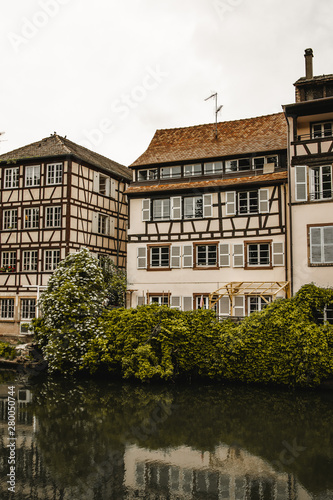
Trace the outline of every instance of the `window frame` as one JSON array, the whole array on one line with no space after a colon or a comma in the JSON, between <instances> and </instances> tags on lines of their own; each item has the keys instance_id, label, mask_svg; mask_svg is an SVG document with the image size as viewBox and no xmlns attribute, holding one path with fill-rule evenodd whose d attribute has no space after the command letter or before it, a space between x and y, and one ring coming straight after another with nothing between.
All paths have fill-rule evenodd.
<instances>
[{"instance_id":1,"label":"window frame","mask_svg":"<svg viewBox=\"0 0 333 500\"><path fill-rule=\"evenodd\" d=\"M182 169L181 165L174 165L172 166L165 166L160 168L160 178L161 180L165 179L176 178L181 178L182 176ZM163 170L165 169L169 169L169 175L167 175L163 174ZM179 172L175 173L174 174L175 169L179 169Z\"/></svg>"},{"instance_id":2,"label":"window frame","mask_svg":"<svg viewBox=\"0 0 333 500\"><path fill-rule=\"evenodd\" d=\"M320 229L321 236L320 240L321 254L321 258L324 254L325 256L324 249L325 246L323 236L324 228L329 227L333 228L333 223L328 223L324 224L313 224L307 225L308 252L308 267L329 267L333 266L333 260L330 262L312 262L311 257L312 259L312 248L314 244L311 241L311 229ZM333 246L333 242L329 245Z\"/></svg>"},{"instance_id":3,"label":"window frame","mask_svg":"<svg viewBox=\"0 0 333 500\"><path fill-rule=\"evenodd\" d=\"M272 260L272 240L264 240L258 241L244 241L244 254L245 258L244 269L273 269ZM268 245L269 257L269 264L262 264L260 261L260 245ZM259 257L258 264L249 263L250 260L249 255L250 250L250 246L254 246L255 244L258 248L257 254Z\"/></svg>"},{"instance_id":4,"label":"window frame","mask_svg":"<svg viewBox=\"0 0 333 500\"><path fill-rule=\"evenodd\" d=\"M183 167L183 176L186 177L190 177L201 176L203 173L203 168L201 163L195 163L191 164L185 164ZM200 168L200 172L199 170Z\"/></svg>"},{"instance_id":5,"label":"window frame","mask_svg":"<svg viewBox=\"0 0 333 500\"><path fill-rule=\"evenodd\" d=\"M171 268L171 244L165 244L167 245L160 244L158 245L147 245L148 260L147 265L148 263L147 270L154 271L159 271L170 270ZM152 256L153 250L159 250L158 260L160 265L156 266L152 265ZM161 266L162 260L162 249L168 249L168 263L169 264Z\"/></svg>"},{"instance_id":6,"label":"window frame","mask_svg":"<svg viewBox=\"0 0 333 500\"><path fill-rule=\"evenodd\" d=\"M319 166L315 166L309 167L309 201L324 201L331 200L333 196L332 173L332 165L321 165ZM331 196L324 197L324 182L323 178L324 174L322 169L329 168L330 183L330 187L329 191ZM315 172L319 172L319 179L315 179ZM319 187L319 191L317 191L317 187ZM318 186L315 184L318 183ZM319 197L316 196L319 194Z\"/></svg>"},{"instance_id":7,"label":"window frame","mask_svg":"<svg viewBox=\"0 0 333 500\"><path fill-rule=\"evenodd\" d=\"M25 168L25 187L39 187L41 184L41 165L27 165ZM32 174L30 178L29 176L28 178L28 173L29 169L32 169ZM35 173L35 169L37 169L38 174L36 177ZM31 178L31 182L30 184L27 180ZM37 180L39 182L36 182L36 178Z\"/></svg>"},{"instance_id":8,"label":"window frame","mask_svg":"<svg viewBox=\"0 0 333 500\"><path fill-rule=\"evenodd\" d=\"M46 165L46 184L47 186L56 185L61 185L63 181L63 176L64 172L63 163L57 162L55 163L50 163ZM54 167L53 172L51 172L51 167Z\"/></svg>"},{"instance_id":9,"label":"window frame","mask_svg":"<svg viewBox=\"0 0 333 500\"><path fill-rule=\"evenodd\" d=\"M152 220L156 221L169 220L171 217L171 199L169 198L155 198L157 199L152 199L151 210L152 208ZM155 213L157 212L155 204L157 204L158 203L162 204L161 205L161 217L156 217Z\"/></svg>"},{"instance_id":10,"label":"window frame","mask_svg":"<svg viewBox=\"0 0 333 500\"><path fill-rule=\"evenodd\" d=\"M3 223L2 227L3 231L10 231L18 228L18 209L16 208L12 208L10 209L3 209ZM6 220L8 219L8 215L6 214L10 214L9 219L10 220Z\"/></svg>"},{"instance_id":11,"label":"window frame","mask_svg":"<svg viewBox=\"0 0 333 500\"><path fill-rule=\"evenodd\" d=\"M193 269L198 269L196 270L202 269L206 270L217 269L219 268L219 243L214 241L210 242L205 241L201 242L193 243L193 251L194 255L193 264ZM205 254L205 264L199 264L199 246L206 247ZM215 247L215 265L209 263L209 247Z\"/></svg>"},{"instance_id":12,"label":"window frame","mask_svg":"<svg viewBox=\"0 0 333 500\"><path fill-rule=\"evenodd\" d=\"M5 168L4 171L4 189L15 189L19 187L19 167L11 167L9 168Z\"/></svg>"},{"instance_id":13,"label":"window frame","mask_svg":"<svg viewBox=\"0 0 333 500\"><path fill-rule=\"evenodd\" d=\"M38 250L23 250L22 253L22 262L21 267L22 271L27 272L36 272L38 269Z\"/></svg>"},{"instance_id":14,"label":"window frame","mask_svg":"<svg viewBox=\"0 0 333 500\"><path fill-rule=\"evenodd\" d=\"M157 302L152 302L152 300L150 299L157 298L158 298L158 304L159 305L167 305L169 308L170 304L170 298L171 294L169 293L159 293L149 292L147 295L147 303L150 304L157 303ZM164 301L167 302L163 304L159 303L161 302Z\"/></svg>"},{"instance_id":15,"label":"window frame","mask_svg":"<svg viewBox=\"0 0 333 500\"><path fill-rule=\"evenodd\" d=\"M54 205L50 206L46 206L45 209L45 228L60 228L62 224L61 225L62 219L62 206L60 205ZM59 210L59 213L57 217L56 216L56 210ZM57 223L57 218L59 223L55 224L56 221ZM51 217L50 215L51 212Z\"/></svg>"},{"instance_id":16,"label":"window frame","mask_svg":"<svg viewBox=\"0 0 333 500\"><path fill-rule=\"evenodd\" d=\"M0 300L0 318L1 320L10 321L14 321L15 319L15 299L12 297L1 297ZM4 309L8 313L4 316L3 314ZM13 314L8 314L9 311ZM6 305L4 303L5 301Z\"/></svg>"},{"instance_id":17,"label":"window frame","mask_svg":"<svg viewBox=\"0 0 333 500\"><path fill-rule=\"evenodd\" d=\"M39 212L40 212L39 207L31 207L29 208L25 208L24 211L23 217L24 219L23 224L23 228L26 229L38 229L39 227L39 219L40 221ZM31 212L31 215L29 217L28 212ZM30 223L27 225L28 221ZM34 212L35 210L35 214L34 216ZM36 216L37 213L37 218Z\"/></svg>"},{"instance_id":18,"label":"window frame","mask_svg":"<svg viewBox=\"0 0 333 500\"><path fill-rule=\"evenodd\" d=\"M36 316L36 309L37 303L36 298L28 297L22 297L20 300L20 316L21 320L25 320L29 321L35 318ZM25 311L28 311L28 315L24 316L23 313L27 312Z\"/></svg>"},{"instance_id":19,"label":"window frame","mask_svg":"<svg viewBox=\"0 0 333 500\"><path fill-rule=\"evenodd\" d=\"M198 195L196 196L184 196L183 199L183 219L192 219L190 220L197 219L202 219L204 215L203 212L204 212L203 201L203 195ZM192 199L192 204L193 216L186 215L186 200L189 200ZM199 209L195 206L198 201L202 202L201 203L201 209L199 206ZM197 209L201 211L201 215L198 216L196 213Z\"/></svg>"},{"instance_id":20,"label":"window frame","mask_svg":"<svg viewBox=\"0 0 333 500\"><path fill-rule=\"evenodd\" d=\"M264 297L269 299L268 303L267 301L266 303L264 299L262 299L261 295L256 294L256 295L252 294L248 294L247 296L246 294L246 314L247 316L255 312L260 312L272 302L272 296L267 294L268 295L264 295ZM259 307L251 311L251 299L258 299L258 305Z\"/></svg>"},{"instance_id":21,"label":"window frame","mask_svg":"<svg viewBox=\"0 0 333 500\"><path fill-rule=\"evenodd\" d=\"M17 255L15 249L14 251L10 250L5 250L1 252L1 268L10 267L14 269L13 273L14 272L16 271Z\"/></svg>"},{"instance_id":22,"label":"window frame","mask_svg":"<svg viewBox=\"0 0 333 500\"><path fill-rule=\"evenodd\" d=\"M57 249L45 249L44 252L44 272L52 272L55 270L61 259L61 253L59 248ZM51 260L51 264L53 265L49 266L47 264L48 254L50 254ZM59 257L55 258L55 256L57 253Z\"/></svg>"},{"instance_id":23,"label":"window frame","mask_svg":"<svg viewBox=\"0 0 333 500\"><path fill-rule=\"evenodd\" d=\"M158 168L151 168L147 169L141 169L137 170L137 182L145 182L155 180L157 180L159 176L159 173ZM146 172L147 174L146 178L140 178L140 174L142 175L143 172Z\"/></svg>"},{"instance_id":24,"label":"window frame","mask_svg":"<svg viewBox=\"0 0 333 500\"><path fill-rule=\"evenodd\" d=\"M213 175L223 173L223 163L221 160L219 161L205 162L203 165L203 175ZM212 167L210 171L208 168L209 165L212 165Z\"/></svg>"},{"instance_id":25,"label":"window frame","mask_svg":"<svg viewBox=\"0 0 333 500\"><path fill-rule=\"evenodd\" d=\"M260 198L259 191L258 189L254 189L255 190L241 191L237 192L237 215L243 215L258 214L259 212L259 206ZM245 195L244 194L246 195L246 212L241 211L240 199L241 195ZM256 201L255 210L251 210L251 194L252 194L255 193L256 197Z\"/></svg>"},{"instance_id":26,"label":"window frame","mask_svg":"<svg viewBox=\"0 0 333 500\"><path fill-rule=\"evenodd\" d=\"M312 122L310 125L311 134L310 135L311 139L325 138L333 136L333 120L326 120L328 121L316 122ZM330 125L331 130L330 133L325 135L325 125ZM315 132L313 128L317 126L317 128L319 125L321 129L320 131L320 135L314 135L319 133Z\"/></svg>"}]
</instances>

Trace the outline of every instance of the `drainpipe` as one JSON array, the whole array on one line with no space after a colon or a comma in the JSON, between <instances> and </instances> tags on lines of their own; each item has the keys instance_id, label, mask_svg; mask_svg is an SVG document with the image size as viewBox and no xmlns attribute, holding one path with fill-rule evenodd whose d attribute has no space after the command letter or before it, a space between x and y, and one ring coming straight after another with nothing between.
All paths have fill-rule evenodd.
<instances>
[{"instance_id":1,"label":"drainpipe","mask_svg":"<svg viewBox=\"0 0 333 500\"><path fill-rule=\"evenodd\" d=\"M283 107L285 116L287 123L287 131L288 129L287 138L288 142L287 151L287 160L288 182L288 200L287 205L289 208L289 230L286 226L286 240L289 233L289 244L290 266L290 293L293 297L293 291L294 287L293 282L293 234L292 221L291 188L291 165L290 142L290 126L288 118L284 106ZM288 265L286 265L286 274L287 270ZM288 262L288 259L285 260ZM286 221L287 223L287 216Z\"/></svg>"}]
</instances>

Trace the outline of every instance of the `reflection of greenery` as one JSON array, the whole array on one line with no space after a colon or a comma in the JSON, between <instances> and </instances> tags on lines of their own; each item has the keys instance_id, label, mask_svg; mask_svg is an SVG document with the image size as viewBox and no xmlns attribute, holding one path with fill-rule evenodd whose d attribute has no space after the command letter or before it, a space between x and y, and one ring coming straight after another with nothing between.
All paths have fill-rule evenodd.
<instances>
[{"instance_id":1,"label":"reflection of greenery","mask_svg":"<svg viewBox=\"0 0 333 500\"><path fill-rule=\"evenodd\" d=\"M145 387L96 381L57 381L49 379L45 384L34 389L35 396L33 410L38 420L38 444L44 459L58 483L65 487L85 481L89 483L91 477L102 472L101 464L107 464L108 474L113 476L120 500L123 469L122 456L126 443L135 443L139 446L155 449L187 445L202 451L213 451L221 443L232 445L236 443L250 453L268 461L278 472L281 468L276 465L284 448L284 442L306 447L289 465L281 465L286 472L294 473L302 484L313 493L333 488L333 479L328 469L332 458L333 430L332 403L332 393L297 392L237 386ZM294 458L288 453L287 458Z\"/></svg>"}]
</instances>

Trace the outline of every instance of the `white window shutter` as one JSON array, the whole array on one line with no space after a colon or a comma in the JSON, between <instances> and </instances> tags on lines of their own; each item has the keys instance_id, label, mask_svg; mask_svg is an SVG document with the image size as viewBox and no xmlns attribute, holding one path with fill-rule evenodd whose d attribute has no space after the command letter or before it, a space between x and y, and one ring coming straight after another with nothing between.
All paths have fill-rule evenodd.
<instances>
[{"instance_id":1,"label":"white window shutter","mask_svg":"<svg viewBox=\"0 0 333 500\"><path fill-rule=\"evenodd\" d=\"M183 250L183 267L193 267L193 249L192 245L184 245Z\"/></svg>"},{"instance_id":2,"label":"white window shutter","mask_svg":"<svg viewBox=\"0 0 333 500\"><path fill-rule=\"evenodd\" d=\"M175 296L171 295L170 306L171 308L175 308L180 309L181 307L181 297L179 296Z\"/></svg>"},{"instance_id":3,"label":"white window shutter","mask_svg":"<svg viewBox=\"0 0 333 500\"><path fill-rule=\"evenodd\" d=\"M322 227L310 227L310 260L311 264L322 263Z\"/></svg>"},{"instance_id":4,"label":"white window shutter","mask_svg":"<svg viewBox=\"0 0 333 500\"><path fill-rule=\"evenodd\" d=\"M172 246L171 249L171 268L180 268L181 266L181 247L179 246Z\"/></svg>"},{"instance_id":5,"label":"white window shutter","mask_svg":"<svg viewBox=\"0 0 333 500\"><path fill-rule=\"evenodd\" d=\"M108 217L108 219L107 224L108 222L107 234L110 236L114 236L114 229L115 225L114 222L115 222L113 218L112 217Z\"/></svg>"},{"instance_id":6,"label":"white window shutter","mask_svg":"<svg viewBox=\"0 0 333 500\"><path fill-rule=\"evenodd\" d=\"M171 200L171 218L175 220L178 220L182 218L182 198L180 197L172 197Z\"/></svg>"},{"instance_id":7,"label":"white window shutter","mask_svg":"<svg viewBox=\"0 0 333 500\"><path fill-rule=\"evenodd\" d=\"M234 244L233 247L233 267L244 267L244 249L243 244Z\"/></svg>"},{"instance_id":8,"label":"white window shutter","mask_svg":"<svg viewBox=\"0 0 333 500\"><path fill-rule=\"evenodd\" d=\"M210 194L204 194L203 197L203 217L212 217L213 213L212 206L212 195Z\"/></svg>"},{"instance_id":9,"label":"white window shutter","mask_svg":"<svg viewBox=\"0 0 333 500\"><path fill-rule=\"evenodd\" d=\"M323 239L323 244L324 262L329 264L333 263L333 226L324 226L322 229L323 234L322 241Z\"/></svg>"},{"instance_id":10,"label":"white window shutter","mask_svg":"<svg viewBox=\"0 0 333 500\"><path fill-rule=\"evenodd\" d=\"M93 172L93 191L95 192L99 192L99 172Z\"/></svg>"},{"instance_id":11,"label":"white window shutter","mask_svg":"<svg viewBox=\"0 0 333 500\"><path fill-rule=\"evenodd\" d=\"M236 213L236 192L234 191L230 191L232 192L227 192L225 193L226 205L226 215L235 215Z\"/></svg>"},{"instance_id":12,"label":"white window shutter","mask_svg":"<svg viewBox=\"0 0 333 500\"><path fill-rule=\"evenodd\" d=\"M137 268L140 269L146 269L147 267L147 248L145 247L138 247L137 250Z\"/></svg>"},{"instance_id":13,"label":"white window shutter","mask_svg":"<svg viewBox=\"0 0 333 500\"><path fill-rule=\"evenodd\" d=\"M244 302L245 297L243 296L234 296L234 316L242 317L245 316L244 304L245 300Z\"/></svg>"},{"instance_id":14,"label":"white window shutter","mask_svg":"<svg viewBox=\"0 0 333 500\"><path fill-rule=\"evenodd\" d=\"M137 305L140 306L145 305L145 297L143 296L138 296L137 299Z\"/></svg>"},{"instance_id":15,"label":"white window shutter","mask_svg":"<svg viewBox=\"0 0 333 500\"><path fill-rule=\"evenodd\" d=\"M284 264L284 243L282 242L274 242L272 243L273 263L272 261L273 266L283 266Z\"/></svg>"},{"instance_id":16,"label":"white window shutter","mask_svg":"<svg viewBox=\"0 0 333 500\"><path fill-rule=\"evenodd\" d=\"M99 214L97 213L93 213L92 224L92 232L94 233L98 233L98 224Z\"/></svg>"},{"instance_id":17,"label":"white window shutter","mask_svg":"<svg viewBox=\"0 0 333 500\"><path fill-rule=\"evenodd\" d=\"M228 295L221 297L221 299L219 301L219 314L222 315L230 315L230 300Z\"/></svg>"},{"instance_id":18,"label":"white window shutter","mask_svg":"<svg viewBox=\"0 0 333 500\"><path fill-rule=\"evenodd\" d=\"M193 309L193 298L191 297L183 297L183 311L189 311Z\"/></svg>"},{"instance_id":19,"label":"white window shutter","mask_svg":"<svg viewBox=\"0 0 333 500\"><path fill-rule=\"evenodd\" d=\"M150 199L143 199L142 202L142 221L150 221L151 216L150 215Z\"/></svg>"},{"instance_id":20,"label":"white window shutter","mask_svg":"<svg viewBox=\"0 0 333 500\"><path fill-rule=\"evenodd\" d=\"M269 189L263 188L265 189L259 189L259 213L268 213L269 211Z\"/></svg>"},{"instance_id":21,"label":"white window shutter","mask_svg":"<svg viewBox=\"0 0 333 500\"><path fill-rule=\"evenodd\" d=\"M307 201L307 166L296 166L295 169L295 200L298 201Z\"/></svg>"},{"instance_id":22,"label":"white window shutter","mask_svg":"<svg viewBox=\"0 0 333 500\"><path fill-rule=\"evenodd\" d=\"M222 242L219 246L219 263L220 267L229 267L230 265L230 259L229 248L229 244L222 244Z\"/></svg>"}]
</instances>

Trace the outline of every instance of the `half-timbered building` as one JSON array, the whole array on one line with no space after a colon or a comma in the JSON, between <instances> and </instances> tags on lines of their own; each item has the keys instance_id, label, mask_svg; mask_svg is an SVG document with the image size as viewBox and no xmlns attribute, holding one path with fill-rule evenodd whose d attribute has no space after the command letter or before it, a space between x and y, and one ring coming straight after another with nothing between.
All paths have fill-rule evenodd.
<instances>
[{"instance_id":1,"label":"half-timbered building","mask_svg":"<svg viewBox=\"0 0 333 500\"><path fill-rule=\"evenodd\" d=\"M1 229L0 242L0 334L16 334L35 316L38 296L58 263L69 253L78 251L84 245L97 255L109 255L117 266L124 268L126 264L126 235L128 215L126 196L124 192L131 178L128 168L76 144L66 138L55 134L42 140L0 156L0 181L1 185L0 212Z\"/></svg>"},{"instance_id":2,"label":"half-timbered building","mask_svg":"<svg viewBox=\"0 0 333 500\"><path fill-rule=\"evenodd\" d=\"M283 112L262 117L182 128L156 131L148 149L131 165L133 180L126 192L129 199L128 261L129 304L133 306L156 302L185 310L214 307L219 315L243 316L261 309L274 298L288 295L285 252L286 245L287 177L287 126Z\"/></svg>"},{"instance_id":3,"label":"half-timbered building","mask_svg":"<svg viewBox=\"0 0 333 500\"><path fill-rule=\"evenodd\" d=\"M290 278L293 292L297 291L302 285L313 282L317 285L325 287L332 286L333 280L333 194L332 175L333 153L333 75L313 76L313 54L312 49L305 49L305 63L306 75L298 80L295 84L296 94L296 103L283 106L289 126L289 148L290 166L289 170L290 190L290 253Z\"/></svg>"}]
</instances>

